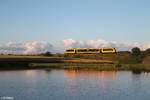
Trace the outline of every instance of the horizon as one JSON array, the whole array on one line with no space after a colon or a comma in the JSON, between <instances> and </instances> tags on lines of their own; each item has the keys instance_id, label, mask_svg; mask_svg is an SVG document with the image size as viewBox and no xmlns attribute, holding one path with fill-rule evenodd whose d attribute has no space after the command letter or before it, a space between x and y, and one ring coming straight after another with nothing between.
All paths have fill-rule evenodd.
<instances>
[{"instance_id":1,"label":"horizon","mask_svg":"<svg viewBox=\"0 0 150 100\"><path fill-rule=\"evenodd\" d=\"M134 47L139 47L142 51L150 47L150 39L149 41L150 33L150 12L149 14L150 8L150 1L146 0L128 0L124 1L116 0L110 0L106 1L100 0L67 0L61 1L63 0L24 0L26 1L20 0L0 0L0 14L1 12L0 21L0 53L19 53L26 54L43 52L47 51L56 52L62 52L65 48L72 47L114 47L118 50L124 50L122 51L130 50Z\"/></svg>"}]
</instances>

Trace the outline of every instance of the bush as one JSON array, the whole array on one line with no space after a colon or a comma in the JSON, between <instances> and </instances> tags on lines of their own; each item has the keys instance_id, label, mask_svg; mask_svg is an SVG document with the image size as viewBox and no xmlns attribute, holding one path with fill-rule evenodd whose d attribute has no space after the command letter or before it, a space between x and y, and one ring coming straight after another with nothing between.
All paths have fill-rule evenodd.
<instances>
[{"instance_id":1,"label":"bush","mask_svg":"<svg viewBox=\"0 0 150 100\"><path fill-rule=\"evenodd\" d=\"M133 56L137 56L141 55L141 51L140 48L136 47L134 48L132 48L132 54Z\"/></svg>"},{"instance_id":2,"label":"bush","mask_svg":"<svg viewBox=\"0 0 150 100\"><path fill-rule=\"evenodd\" d=\"M146 49L144 52L145 57L146 56L150 55L150 48Z\"/></svg>"},{"instance_id":3,"label":"bush","mask_svg":"<svg viewBox=\"0 0 150 100\"><path fill-rule=\"evenodd\" d=\"M130 55L130 56L125 58L123 62L125 64L134 64L141 63L143 59L143 56L142 55L136 56ZM121 62L120 61L120 63L121 63Z\"/></svg>"},{"instance_id":4,"label":"bush","mask_svg":"<svg viewBox=\"0 0 150 100\"><path fill-rule=\"evenodd\" d=\"M145 50L145 52L150 54L150 48L149 48Z\"/></svg>"},{"instance_id":5,"label":"bush","mask_svg":"<svg viewBox=\"0 0 150 100\"><path fill-rule=\"evenodd\" d=\"M51 52L48 51L43 54L45 56L52 56Z\"/></svg>"}]
</instances>

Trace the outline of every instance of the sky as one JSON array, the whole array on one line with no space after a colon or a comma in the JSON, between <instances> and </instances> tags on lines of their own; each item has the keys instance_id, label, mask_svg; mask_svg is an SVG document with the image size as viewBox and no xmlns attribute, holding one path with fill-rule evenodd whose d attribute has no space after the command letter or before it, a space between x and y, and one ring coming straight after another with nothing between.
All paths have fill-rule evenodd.
<instances>
[{"instance_id":1,"label":"sky","mask_svg":"<svg viewBox=\"0 0 150 100\"><path fill-rule=\"evenodd\" d=\"M150 48L150 12L149 14L150 8L150 0L0 0L0 51L5 52L9 51L9 47L16 48L23 45L23 49L25 44L40 44L47 43L49 49L49 45L56 46L58 50L59 45L62 48L67 45L68 47L79 46L85 47L88 43L87 42L91 41L95 41L94 47L99 44L102 44L104 41L109 43L103 43L105 44L117 42L115 46L123 44L128 45L135 44L128 47L139 46L139 44L141 48ZM28 49L35 49L33 48L29 46ZM141 47L141 45L146 45L145 47ZM43 51L44 47L40 47L42 49ZM117 47L121 49L123 47ZM67 43L70 42L70 45Z\"/></svg>"}]
</instances>

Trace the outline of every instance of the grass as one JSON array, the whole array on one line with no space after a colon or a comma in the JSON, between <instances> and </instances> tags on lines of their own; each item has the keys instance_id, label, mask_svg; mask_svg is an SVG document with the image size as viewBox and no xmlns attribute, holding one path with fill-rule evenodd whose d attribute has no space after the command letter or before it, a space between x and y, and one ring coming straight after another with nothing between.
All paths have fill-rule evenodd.
<instances>
[{"instance_id":1,"label":"grass","mask_svg":"<svg viewBox=\"0 0 150 100\"><path fill-rule=\"evenodd\" d=\"M6 69L7 70L12 69L16 70L14 69L39 69L50 68L65 69L89 69L104 70L124 70L139 71L150 71L150 64L116 64L118 63L114 64L109 64L93 63L75 63L67 62L63 63L65 62L61 63L46 63L30 62L0 62L0 70Z\"/></svg>"},{"instance_id":2,"label":"grass","mask_svg":"<svg viewBox=\"0 0 150 100\"><path fill-rule=\"evenodd\" d=\"M146 71L150 71L150 64L122 64L122 68L121 66L120 70L137 70Z\"/></svg>"},{"instance_id":3,"label":"grass","mask_svg":"<svg viewBox=\"0 0 150 100\"><path fill-rule=\"evenodd\" d=\"M30 63L29 66L33 68L39 68L37 67L42 68L40 67L47 68L62 68L60 69L70 68L85 69L90 69L105 70L125 70L140 71L150 71L150 64L120 64L122 65L118 64L120 65L116 64L95 64L79 63Z\"/></svg>"},{"instance_id":4,"label":"grass","mask_svg":"<svg viewBox=\"0 0 150 100\"><path fill-rule=\"evenodd\" d=\"M115 62L108 60L103 60L89 59L73 59L69 60L63 60L64 63L102 63L109 64L113 64Z\"/></svg>"},{"instance_id":5,"label":"grass","mask_svg":"<svg viewBox=\"0 0 150 100\"><path fill-rule=\"evenodd\" d=\"M53 68L68 69L74 69L72 68L79 69L90 69L105 70L116 70L116 68L114 64L94 64L90 63L92 64L82 63L30 63L29 66L33 68L42 68L40 67L45 68Z\"/></svg>"},{"instance_id":6,"label":"grass","mask_svg":"<svg viewBox=\"0 0 150 100\"><path fill-rule=\"evenodd\" d=\"M61 57L48 56L42 56L38 55L40 56L36 55L35 56L33 55L0 55L0 58L63 58Z\"/></svg>"},{"instance_id":7,"label":"grass","mask_svg":"<svg viewBox=\"0 0 150 100\"><path fill-rule=\"evenodd\" d=\"M134 59L129 56L131 55L123 54L100 54L102 55L97 55L102 58L89 58L92 56L86 58L86 57L77 58L65 59L61 61L63 62L57 63L50 63L34 62L31 60L30 62L22 61L23 62L16 61L10 62L4 61L6 62L0 62L0 69L27 69L48 68L57 68L61 69L70 68L85 69L89 69L106 70L125 70L142 71L150 71L150 64L136 64L138 63L133 64L134 60L133 62ZM0 55L0 57L1 59L6 58L17 58L15 59L24 58L64 58L63 56L59 57L60 56L51 56L33 55ZM149 60L150 59L146 60L149 61ZM128 65L127 63L128 61Z\"/></svg>"}]
</instances>

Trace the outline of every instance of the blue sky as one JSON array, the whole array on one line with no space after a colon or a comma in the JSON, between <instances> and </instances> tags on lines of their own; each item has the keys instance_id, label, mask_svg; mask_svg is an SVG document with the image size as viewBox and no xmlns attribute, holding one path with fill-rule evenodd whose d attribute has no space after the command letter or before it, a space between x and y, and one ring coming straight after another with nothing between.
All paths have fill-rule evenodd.
<instances>
[{"instance_id":1,"label":"blue sky","mask_svg":"<svg viewBox=\"0 0 150 100\"><path fill-rule=\"evenodd\" d=\"M150 0L0 0L0 42L7 42L11 41L15 42L38 41L46 41L54 44L58 42L68 38L72 38L78 40L83 40L96 39L100 38L112 41L125 42L146 42L150 40Z\"/></svg>"}]
</instances>

